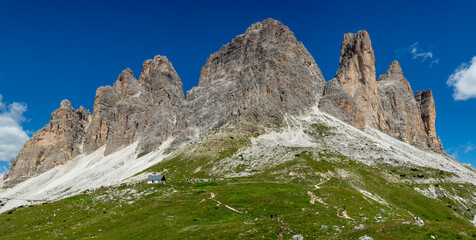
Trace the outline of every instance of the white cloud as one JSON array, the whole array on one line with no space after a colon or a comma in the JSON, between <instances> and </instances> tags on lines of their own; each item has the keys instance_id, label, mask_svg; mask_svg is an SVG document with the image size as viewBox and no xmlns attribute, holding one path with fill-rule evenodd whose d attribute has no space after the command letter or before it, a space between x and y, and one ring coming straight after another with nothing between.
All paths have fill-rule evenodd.
<instances>
[{"instance_id":1,"label":"white cloud","mask_svg":"<svg viewBox=\"0 0 476 240\"><path fill-rule=\"evenodd\" d=\"M5 166L1 166L0 169L0 179L2 179L4 174L7 172L8 172L8 168Z\"/></svg>"},{"instance_id":2,"label":"white cloud","mask_svg":"<svg viewBox=\"0 0 476 240\"><path fill-rule=\"evenodd\" d=\"M475 146L472 142L468 142L468 143L461 145L455 148L451 148L447 149L447 151L452 158L457 159L462 155L466 154L474 150L476 150L476 144Z\"/></svg>"},{"instance_id":3,"label":"white cloud","mask_svg":"<svg viewBox=\"0 0 476 240\"><path fill-rule=\"evenodd\" d=\"M9 161L16 156L18 152L29 137L22 127L20 123L26 120L23 115L27 108L26 104L20 103L15 102L7 105L3 101L2 95L0 95L0 161ZM6 169L0 169L1 174Z\"/></svg>"},{"instance_id":4,"label":"white cloud","mask_svg":"<svg viewBox=\"0 0 476 240\"><path fill-rule=\"evenodd\" d=\"M431 66L438 64L440 60L439 58L432 60L430 63L429 67L433 67Z\"/></svg>"},{"instance_id":5,"label":"white cloud","mask_svg":"<svg viewBox=\"0 0 476 240\"><path fill-rule=\"evenodd\" d=\"M468 63L464 63L460 65L448 79L447 81L447 85L454 88L454 92L453 96L455 100L466 100L472 98L476 98L476 56L473 56L472 60Z\"/></svg>"},{"instance_id":6,"label":"white cloud","mask_svg":"<svg viewBox=\"0 0 476 240\"><path fill-rule=\"evenodd\" d=\"M411 56L412 54L412 59L418 60L419 58L421 62L431 59L434 57L433 53L430 51L421 51L419 48L419 44L420 43L416 42L409 47L410 51Z\"/></svg>"},{"instance_id":7,"label":"white cloud","mask_svg":"<svg viewBox=\"0 0 476 240\"><path fill-rule=\"evenodd\" d=\"M429 67L431 67L439 63L439 58L435 58L435 57L432 51L422 51L419 46L419 42L416 42L408 47L398 49L396 52L398 56L400 56L404 54L409 54L411 55L413 60L417 60L421 62L424 62L429 61Z\"/></svg>"},{"instance_id":8,"label":"white cloud","mask_svg":"<svg viewBox=\"0 0 476 240\"><path fill-rule=\"evenodd\" d=\"M422 53L418 53L414 54L412 58L415 59L421 58L422 60L420 61L424 61L430 58L433 58L433 56L432 52L420 52Z\"/></svg>"}]
</instances>

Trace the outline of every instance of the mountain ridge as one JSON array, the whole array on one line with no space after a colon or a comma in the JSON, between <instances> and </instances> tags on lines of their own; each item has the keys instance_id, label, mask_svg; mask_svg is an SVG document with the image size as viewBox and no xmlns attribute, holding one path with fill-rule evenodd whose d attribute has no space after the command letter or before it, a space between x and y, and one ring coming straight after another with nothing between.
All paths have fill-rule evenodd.
<instances>
[{"instance_id":1,"label":"mountain ridge","mask_svg":"<svg viewBox=\"0 0 476 240\"><path fill-rule=\"evenodd\" d=\"M431 92L416 92L415 98L421 114L414 113L418 130L402 128L397 124L390 124L394 118L386 118L393 113L400 117L401 112L389 107L386 113L382 107L375 72L375 58L367 31L344 35L341 51L340 64L335 79L326 82L316 62L304 46L284 24L273 19L267 19L250 26L247 30L210 56L202 69L199 84L187 92L187 99L183 94L182 83L169 60L162 55L144 62L143 71L137 81L130 69L124 70L113 85L97 88L93 112L88 123L77 123L78 127L85 135L66 141L76 149L74 154L64 156L54 151L47 156L39 154L45 147L33 144L41 140L41 133L57 130L42 129L29 140L12 163L9 173L4 176L5 186L10 186L57 166L46 163L58 157L60 165L69 161L80 153L91 153L103 146L105 156L138 141L136 152L150 152L158 148L165 141L176 136L176 141L190 141L203 134L230 124L246 123L269 127L280 124L286 114L298 115L308 108L319 104L320 109L358 128L373 127L422 148L444 153L441 143L436 137L435 124L436 113ZM29 170L38 161L41 171ZM56 138L50 142L61 144L63 140ZM411 106L416 109L412 99ZM57 151L58 147L52 146Z\"/></svg>"}]
</instances>

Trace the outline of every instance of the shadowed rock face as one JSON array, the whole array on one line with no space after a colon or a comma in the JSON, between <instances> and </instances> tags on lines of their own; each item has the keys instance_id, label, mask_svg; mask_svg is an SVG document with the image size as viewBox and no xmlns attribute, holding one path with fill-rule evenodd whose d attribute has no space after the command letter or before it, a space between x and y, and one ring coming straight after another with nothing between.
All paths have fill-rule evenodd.
<instances>
[{"instance_id":1,"label":"shadowed rock face","mask_svg":"<svg viewBox=\"0 0 476 240\"><path fill-rule=\"evenodd\" d=\"M422 118L425 132L427 135L427 147L438 152L445 152L440 139L436 134L435 119L436 121L436 110L433 96L432 91L429 89L422 92L418 90L415 94L415 98L420 108Z\"/></svg>"},{"instance_id":2,"label":"shadowed rock face","mask_svg":"<svg viewBox=\"0 0 476 240\"><path fill-rule=\"evenodd\" d=\"M187 93L186 114L185 112L187 126L196 126L202 132L222 126L227 123L246 122L268 126L280 123L285 113L298 114L303 110L316 104L322 93L323 87L325 82L321 72L313 58L301 42L297 41L293 33L280 22L272 19L268 19L261 22L251 25L245 33L234 38L231 43L225 45L217 52L210 56L201 71L199 86L192 89Z\"/></svg>"},{"instance_id":3,"label":"shadowed rock face","mask_svg":"<svg viewBox=\"0 0 476 240\"><path fill-rule=\"evenodd\" d=\"M420 108L417 103L410 85L408 81L404 78L402 70L398 62L394 61L390 66L385 75L381 75L378 80L378 88L381 104L386 114L387 119L387 123L389 127L385 132L390 135L421 148L426 148L426 134L423 128L423 122L421 116Z\"/></svg>"},{"instance_id":4,"label":"shadowed rock face","mask_svg":"<svg viewBox=\"0 0 476 240\"><path fill-rule=\"evenodd\" d=\"M8 179L5 183L6 186L10 186L28 179L29 177L37 175L57 166L62 165L69 160L82 153L82 143L85 137L87 127L89 122L90 112L81 107L74 111L69 100L63 100L59 108L52 113L50 122L31 137L25 144L15 159L10 163L10 170L3 178Z\"/></svg>"},{"instance_id":5,"label":"shadowed rock face","mask_svg":"<svg viewBox=\"0 0 476 240\"><path fill-rule=\"evenodd\" d=\"M330 81L326 83L324 90L324 96L319 102L319 109L328 113L358 128L365 128L365 122L362 110L355 100L349 93L345 91L335 78Z\"/></svg>"}]
</instances>

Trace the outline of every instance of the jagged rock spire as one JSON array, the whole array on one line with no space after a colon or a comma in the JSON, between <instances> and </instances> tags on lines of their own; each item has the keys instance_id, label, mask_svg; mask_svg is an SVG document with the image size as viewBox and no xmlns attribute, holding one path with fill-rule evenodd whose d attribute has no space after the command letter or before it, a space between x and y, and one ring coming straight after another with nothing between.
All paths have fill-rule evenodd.
<instances>
[{"instance_id":1,"label":"jagged rock spire","mask_svg":"<svg viewBox=\"0 0 476 240\"><path fill-rule=\"evenodd\" d=\"M366 31L360 31L355 34L351 33L344 34L341 49L340 63L335 78L344 91L338 95L328 96L325 92L320 108L336 116L341 115L345 115L349 108L355 109L359 109L358 115L362 116L363 122L358 118L346 118L345 121L357 127L361 127L367 125L380 129L386 129L385 115L381 107L377 89L375 66L375 59L369 35ZM348 99L350 95L354 101L338 102L344 98ZM348 94L349 96L343 96Z\"/></svg>"},{"instance_id":2,"label":"jagged rock spire","mask_svg":"<svg viewBox=\"0 0 476 240\"><path fill-rule=\"evenodd\" d=\"M395 60L389 67L387 72L379 77L378 84L378 89L381 100L381 104L386 114L387 121L389 128L383 132L409 143L422 149L430 149L437 152L444 151L436 135L435 126L435 121L436 115L433 97L430 90L422 92L417 91L414 96L411 86L407 79L403 76L403 72L399 63Z\"/></svg>"},{"instance_id":3,"label":"jagged rock spire","mask_svg":"<svg viewBox=\"0 0 476 240\"><path fill-rule=\"evenodd\" d=\"M404 77L400 64L394 60L385 74L380 76L378 82L378 89L382 107L386 114L386 120L389 127L385 132L390 135L416 146L423 147L426 145L426 135L423 130L423 122L422 122L420 110L414 97L413 92L409 83Z\"/></svg>"},{"instance_id":4,"label":"jagged rock spire","mask_svg":"<svg viewBox=\"0 0 476 240\"><path fill-rule=\"evenodd\" d=\"M441 152L444 152L444 149L440 139L436 134L436 127L435 123L436 119L436 111L435 104L432 91L429 89L422 92L418 90L415 94L415 98L420 108L422 118L425 132L427 135L427 142L428 148Z\"/></svg>"},{"instance_id":5,"label":"jagged rock spire","mask_svg":"<svg viewBox=\"0 0 476 240\"><path fill-rule=\"evenodd\" d=\"M360 31L355 34L349 33L344 35L341 50L340 64L335 78L326 84L323 97L319 103L319 108L359 128L369 125L401 140L423 149L429 149L439 152L444 151L439 140L436 136L434 124L435 120L434 101L431 92L418 92L414 95L410 84L403 75L403 71L398 61L393 61L385 74L380 76L377 82L375 78L375 59L369 35L366 31Z\"/></svg>"}]
</instances>

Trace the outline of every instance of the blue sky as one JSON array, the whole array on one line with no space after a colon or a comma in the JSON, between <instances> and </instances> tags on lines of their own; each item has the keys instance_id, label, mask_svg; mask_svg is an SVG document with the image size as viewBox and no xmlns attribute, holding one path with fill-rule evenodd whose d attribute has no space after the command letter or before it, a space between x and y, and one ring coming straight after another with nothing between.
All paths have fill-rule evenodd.
<instances>
[{"instance_id":1,"label":"blue sky","mask_svg":"<svg viewBox=\"0 0 476 240\"><path fill-rule=\"evenodd\" d=\"M95 93L99 86L112 85L121 71L129 66L138 78L141 71L142 62L159 54L169 57L184 84L185 91L197 85L201 68L210 54L214 53L253 23L269 18L280 20L291 29L313 56L321 69L327 81L333 77L338 67L341 41L344 33L366 29L371 37L376 58L377 76L384 73L395 58L400 62L405 76L410 82L414 91L432 88L437 108L437 134L441 137L446 150L460 161L476 166L476 128L474 122L476 118L476 59L471 66L471 60L476 54L476 33L474 29L474 12L476 1L407 1L338 1L264 1L113 1L0 1L0 118L12 123L12 129L34 132L48 123L51 112L58 108L62 99L69 99L75 108L81 105L92 111ZM14 145L12 138L3 132L0 125L0 152ZM0 154L0 172L7 164L9 156ZM25 135L18 134L17 143L25 140ZM454 85L459 90L458 94L454 95ZM452 86L447 85L449 79Z\"/></svg>"}]
</instances>

